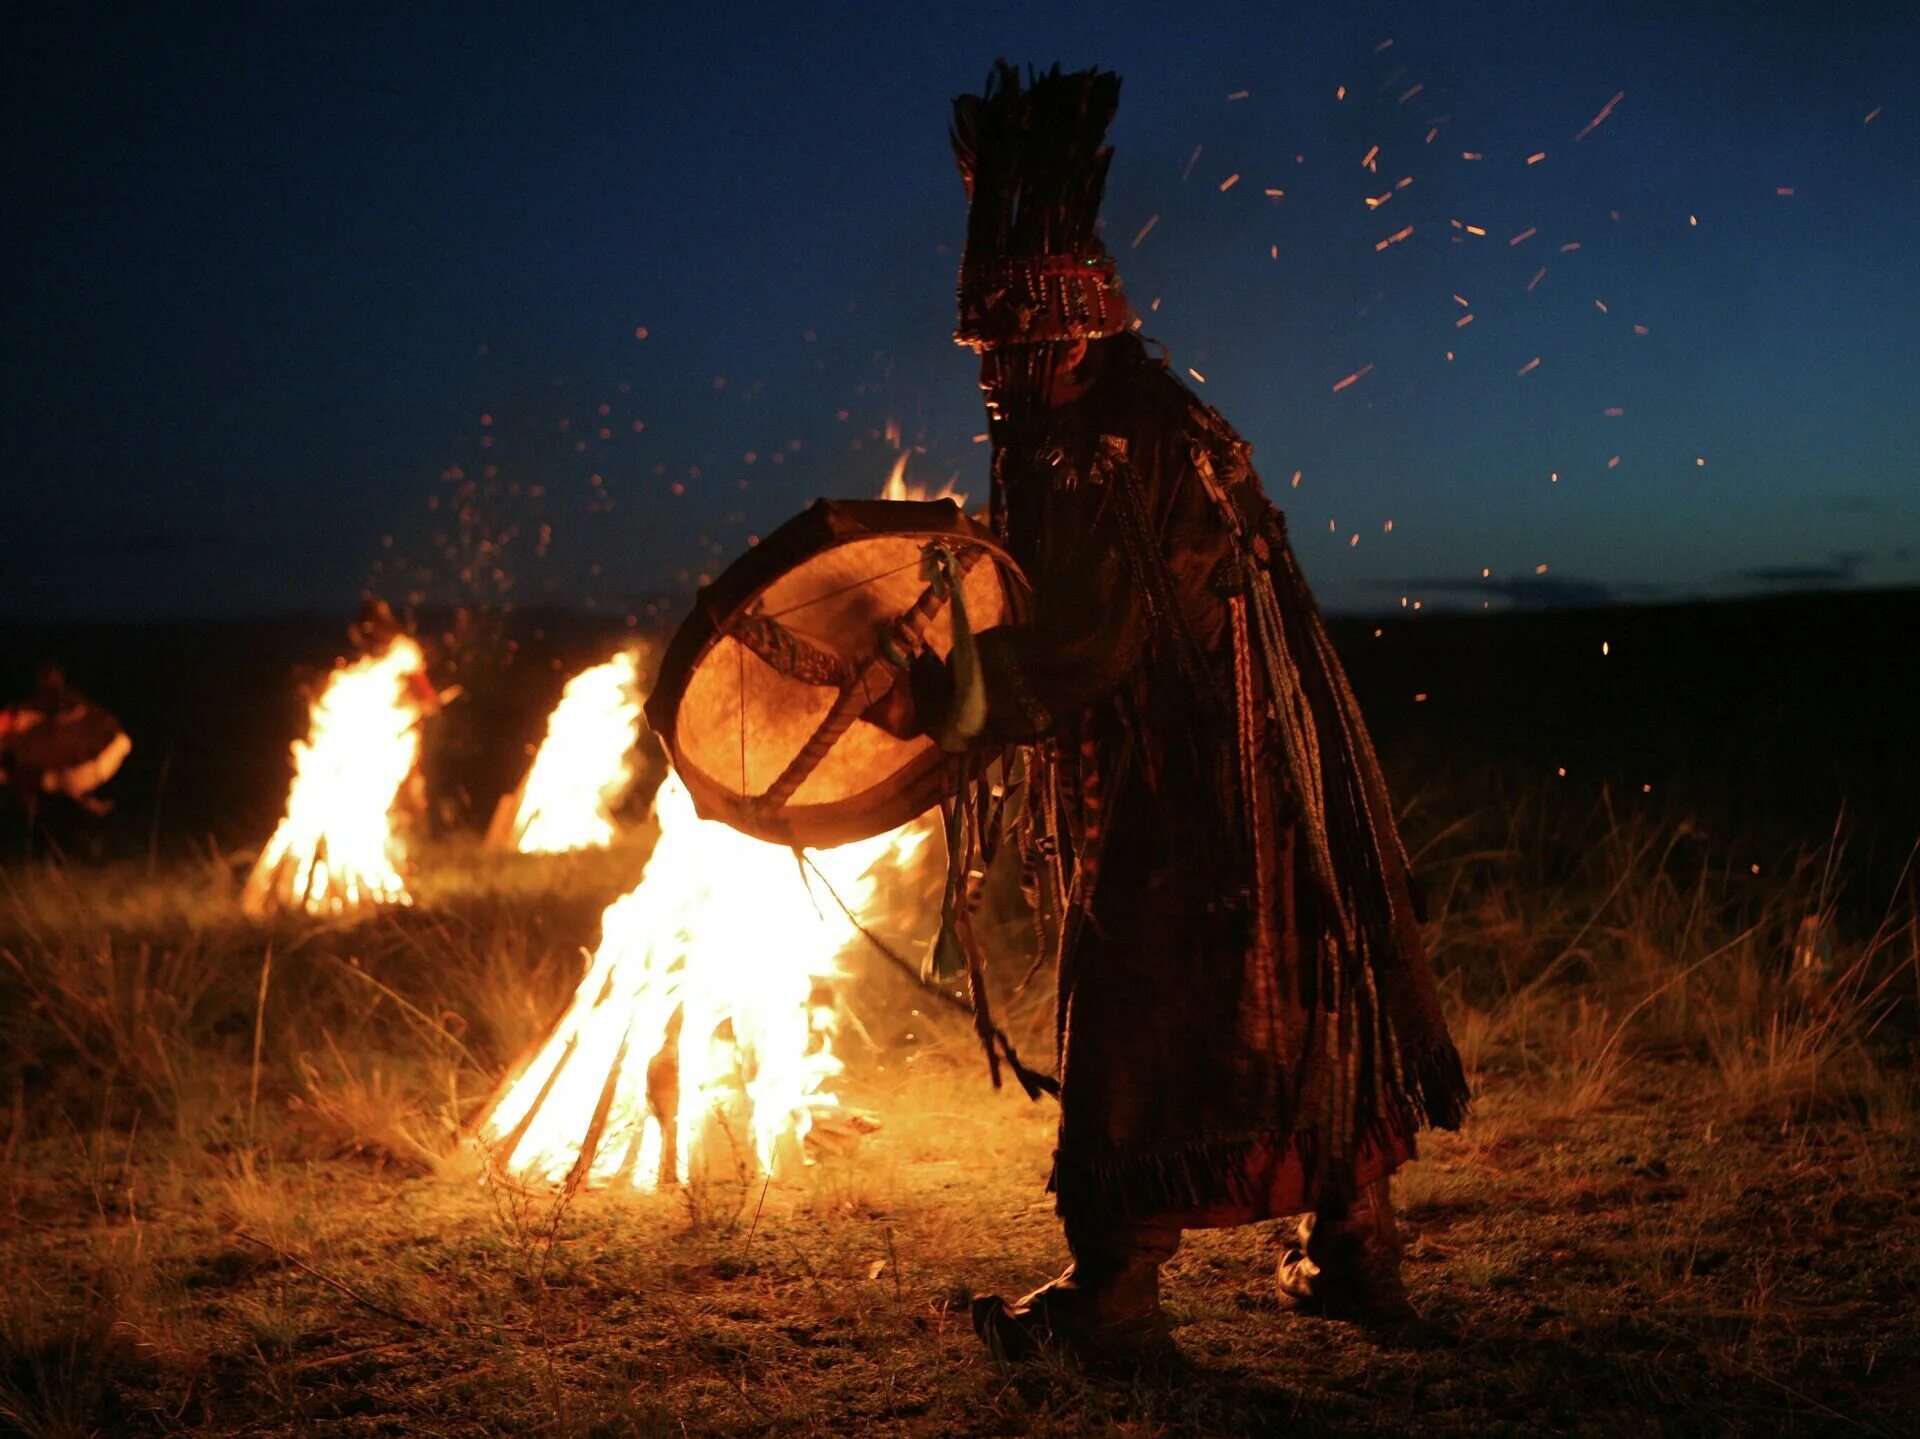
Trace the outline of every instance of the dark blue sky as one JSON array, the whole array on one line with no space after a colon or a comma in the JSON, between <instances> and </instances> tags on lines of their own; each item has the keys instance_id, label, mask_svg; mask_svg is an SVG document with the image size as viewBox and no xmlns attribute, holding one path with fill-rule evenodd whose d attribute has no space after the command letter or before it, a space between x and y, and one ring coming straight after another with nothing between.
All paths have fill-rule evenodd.
<instances>
[{"instance_id":1,"label":"dark blue sky","mask_svg":"<svg viewBox=\"0 0 1920 1439\"><path fill-rule=\"evenodd\" d=\"M948 98L979 85L994 57L1110 66L1124 74L1107 236L1152 333L1247 437L1329 608L1732 593L1783 586L1920 583L1920 4L1656 4L864 5L517 7L189 7L136 19L77 6L9 6L4 37L7 205L0 456L8 539L0 569L0 616L56 618L346 610L370 579L395 598L555 601L621 610L712 568L819 493L870 494L905 442L913 478L985 488L974 362L947 339L964 203L945 143Z\"/></svg>"}]
</instances>

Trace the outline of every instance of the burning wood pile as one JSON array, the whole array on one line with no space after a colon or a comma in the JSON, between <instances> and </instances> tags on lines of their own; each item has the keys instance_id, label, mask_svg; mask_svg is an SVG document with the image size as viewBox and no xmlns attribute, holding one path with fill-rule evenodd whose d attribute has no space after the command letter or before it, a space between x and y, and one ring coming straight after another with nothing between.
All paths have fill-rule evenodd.
<instances>
[{"instance_id":1,"label":"burning wood pile","mask_svg":"<svg viewBox=\"0 0 1920 1439\"><path fill-rule=\"evenodd\" d=\"M402 869L406 849L394 820L395 803L418 764L421 720L433 701L420 648L412 638L399 633L382 650L335 669L311 705L308 737L293 744L295 773L285 815L256 862L242 894L243 911L257 918L277 910L300 910L312 914L337 914L363 905L411 903Z\"/></svg>"},{"instance_id":2,"label":"burning wood pile","mask_svg":"<svg viewBox=\"0 0 1920 1439\"><path fill-rule=\"evenodd\" d=\"M566 1012L534 1055L509 1077L475 1129L493 1171L525 1183L572 1187L583 1183L653 1189L709 1171L780 1173L805 1160L804 1145L818 1115L839 1104L828 1085L842 1067L835 1051L835 1010L824 990L887 870L928 862L934 823L927 817L875 839L808 855L819 876L811 885L793 852L697 817L685 787L670 774L656 798L660 835L639 884L604 913L600 942Z\"/></svg>"},{"instance_id":3,"label":"burning wood pile","mask_svg":"<svg viewBox=\"0 0 1920 1439\"><path fill-rule=\"evenodd\" d=\"M630 648L572 677L549 719L546 735L519 790L504 799L488 834L488 846L526 853L555 853L608 846L616 836L614 813L635 780L634 748L640 719L639 652Z\"/></svg>"},{"instance_id":4,"label":"burning wood pile","mask_svg":"<svg viewBox=\"0 0 1920 1439\"><path fill-rule=\"evenodd\" d=\"M775 1175L805 1161L808 1136L822 1116L840 1111L830 1083L840 1071L831 988L842 952L881 917L889 878L924 879L941 867L935 811L871 839L803 854L698 816L686 784L670 772L655 799L659 836L638 886L604 912L600 942L569 1006L547 1038L504 1082L473 1131L493 1173L525 1183L571 1188L583 1184L655 1189L710 1171ZM631 771L606 759L633 719L609 701L634 694L632 679L589 671L570 683L524 789L518 815L600 794L604 817L613 776L623 788ZM882 492L885 499L925 499L924 489L906 482L907 455L902 452ZM549 790L543 770L556 743L568 743L552 770L563 789ZM604 740L603 759L589 766L586 753ZM577 822L563 830L569 836L595 830Z\"/></svg>"}]
</instances>

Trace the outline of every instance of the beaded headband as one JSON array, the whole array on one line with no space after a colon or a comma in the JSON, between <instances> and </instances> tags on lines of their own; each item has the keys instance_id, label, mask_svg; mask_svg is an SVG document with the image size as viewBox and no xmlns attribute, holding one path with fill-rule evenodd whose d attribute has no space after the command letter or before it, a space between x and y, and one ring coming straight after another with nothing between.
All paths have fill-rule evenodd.
<instances>
[{"instance_id":1,"label":"beaded headband","mask_svg":"<svg viewBox=\"0 0 1920 1439\"><path fill-rule=\"evenodd\" d=\"M1115 266L1099 239L1099 207L1111 153L1103 140L1118 100L1120 78L1098 70L1064 73L1058 66L1023 80L1013 66L997 63L982 94L956 99L951 139L969 200L967 246L958 277L956 343L980 350L1008 344L1032 344L1108 337L1128 330L1135 323Z\"/></svg>"},{"instance_id":2,"label":"beaded headband","mask_svg":"<svg viewBox=\"0 0 1920 1439\"><path fill-rule=\"evenodd\" d=\"M959 320L954 334L957 343L979 350L1002 344L1030 343L1106 337L1126 330L1134 319L1112 257L1102 254L1084 255L1046 255L991 263L963 262L958 287Z\"/></svg>"}]
</instances>

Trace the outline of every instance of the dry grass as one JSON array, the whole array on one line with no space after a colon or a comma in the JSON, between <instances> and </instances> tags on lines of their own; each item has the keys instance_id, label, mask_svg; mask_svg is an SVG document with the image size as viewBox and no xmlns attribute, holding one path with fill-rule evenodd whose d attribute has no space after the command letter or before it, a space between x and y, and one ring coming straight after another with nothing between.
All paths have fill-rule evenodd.
<instances>
[{"instance_id":1,"label":"dry grass","mask_svg":"<svg viewBox=\"0 0 1920 1439\"><path fill-rule=\"evenodd\" d=\"M1742 1118L1787 1107L1854 1103L1895 1115L1912 1099L1892 1079L1870 1040L1877 1025L1920 996L1920 946L1911 891L1872 911L1839 888L1845 850L1840 833L1816 849L1758 860L1741 842L1717 839L1692 820L1645 807L1620 814L1606 794L1582 812L1542 788L1437 830L1415 858L1430 895L1434 955L1457 1003L1455 1030L1471 1074L1523 1077L1558 1094L1571 1114L1605 1108L1623 1069L1636 1054L1700 1061ZM1848 933L1842 899L1851 915L1874 913L1877 921Z\"/></svg>"},{"instance_id":2,"label":"dry grass","mask_svg":"<svg viewBox=\"0 0 1920 1439\"><path fill-rule=\"evenodd\" d=\"M240 921L230 871L214 863L170 875L30 869L0 882L0 1093L5 1093L0 1252L17 1278L0 1297L0 1425L25 1434L1262 1434L1276 1432L1900 1432L1920 1395L1912 1305L1920 1293L1920 1137L1913 1128L1913 1009L1920 992L1920 935L1912 909L1846 893L1839 840L1803 855L1752 855L1677 815L1570 804L1562 793L1436 795L1411 809L1438 960L1480 1102L1462 1134L1436 1137L1398 1183L1410 1237L1409 1281L1429 1325L1394 1339L1279 1314L1270 1297L1272 1233L1191 1234L1168 1274L1183 1365L1129 1377L992 1366L971 1338L963 1301L974 1288L1027 1288L1064 1258L1042 1183L1051 1141L1051 1111L987 1089L965 1033L876 967L853 989L863 1027L846 1093L885 1125L781 1183L721 1164L677 1194L553 1196L481 1184L457 1126L567 996L601 907L633 880L640 850L555 862L504 861L456 847L431 856L416 908L354 923Z\"/></svg>"}]
</instances>

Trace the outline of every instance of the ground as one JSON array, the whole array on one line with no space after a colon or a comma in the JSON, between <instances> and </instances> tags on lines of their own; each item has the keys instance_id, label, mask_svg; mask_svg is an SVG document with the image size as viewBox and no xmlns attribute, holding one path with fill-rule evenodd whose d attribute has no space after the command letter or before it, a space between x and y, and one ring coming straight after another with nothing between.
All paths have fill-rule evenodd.
<instances>
[{"instance_id":1,"label":"ground","mask_svg":"<svg viewBox=\"0 0 1920 1439\"><path fill-rule=\"evenodd\" d=\"M1400 1183L1410 1237L1409 1286L1429 1325L1416 1334L1375 1336L1277 1311L1271 1292L1273 1236L1264 1229L1193 1234L1169 1269L1169 1302L1184 1363L1136 1377L1088 1376L1064 1366L1004 1370L982 1353L966 1321L970 1288L1018 1289L1058 1267L1063 1249L1040 1184L1048 1145L1046 1117L945 1074L897 1093L913 1119L793 1183L674 1196L584 1195L556 1220L545 1203L521 1209L470 1184L398 1174L362 1159L241 1165L220 1184L143 1184L73 1140L67 1167L18 1195L10 1259L68 1303L83 1284L118 1286L99 1325L13 1378L29 1395L70 1405L68 1432L255 1434L1145 1434L1317 1432L1900 1432L1915 1400L1918 1148L1853 1132L1820 1138L1766 1124L1719 1128L1703 1115L1684 1065L1634 1066L1619 1104L1605 1114L1560 1118L1499 1086L1463 1135L1438 1140ZM45 1415L26 1432L64 1432Z\"/></svg>"},{"instance_id":2,"label":"ground","mask_svg":"<svg viewBox=\"0 0 1920 1439\"><path fill-rule=\"evenodd\" d=\"M555 1195L483 1184L459 1126L565 1001L604 906L636 878L647 843L560 860L488 856L455 842L425 851L414 908L350 920L242 920L233 866L16 866L0 879L0 1023L7 1093L0 1226L0 1422L28 1435L392 1435L1545 1433L1903 1433L1920 1404L1920 1131L1914 1126L1912 1011L1920 970L1910 898L1868 925L1841 922L1839 846L1768 858L1762 876L1692 818L1557 789L1414 795L1406 808L1452 1022L1477 1093L1463 1131L1433 1136L1396 1182L1421 1326L1376 1334L1280 1311L1271 1293L1276 1227L1190 1234L1167 1274L1180 1363L1129 1375L996 1365L971 1335L965 1300L976 1289L1015 1294L1058 1271L1065 1254L1044 1188L1052 1111L990 1086L965 1030L883 964L851 956L841 998L863 1021L842 1093L882 1125L818 1145L812 1166L774 1181L724 1165L683 1190ZM1030 997L1008 1012L1044 1055L1045 1006Z\"/></svg>"}]
</instances>

